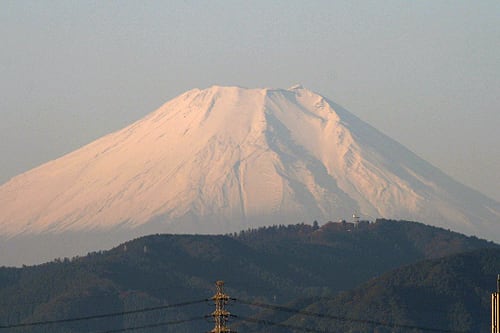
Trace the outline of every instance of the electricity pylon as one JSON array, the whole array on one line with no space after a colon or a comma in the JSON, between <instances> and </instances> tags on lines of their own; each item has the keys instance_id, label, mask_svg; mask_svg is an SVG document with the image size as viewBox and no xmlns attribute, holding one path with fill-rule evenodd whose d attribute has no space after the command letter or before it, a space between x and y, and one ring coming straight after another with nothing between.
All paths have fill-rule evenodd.
<instances>
[{"instance_id":1,"label":"electricity pylon","mask_svg":"<svg viewBox=\"0 0 500 333\"><path fill-rule=\"evenodd\" d=\"M225 309L225 307L229 300L229 296L225 294L223 289L224 285L224 281L217 281L216 286L217 292L212 298L215 304L215 310L212 314L215 324L214 328L209 333L236 333L236 331L232 331L231 329L227 327L227 323L229 319L230 312Z\"/></svg>"},{"instance_id":2,"label":"electricity pylon","mask_svg":"<svg viewBox=\"0 0 500 333\"><path fill-rule=\"evenodd\" d=\"M497 277L497 292L493 293L492 292L491 303L491 309L492 315L491 324L492 328L491 332L494 333L500 333L500 273Z\"/></svg>"}]
</instances>

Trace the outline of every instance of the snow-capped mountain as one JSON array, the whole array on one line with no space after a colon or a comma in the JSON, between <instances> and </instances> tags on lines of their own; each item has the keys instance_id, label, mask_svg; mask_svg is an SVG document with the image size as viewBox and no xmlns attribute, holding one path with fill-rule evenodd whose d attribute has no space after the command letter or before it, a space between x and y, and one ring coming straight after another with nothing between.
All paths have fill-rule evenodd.
<instances>
[{"instance_id":1,"label":"snow-capped mountain","mask_svg":"<svg viewBox=\"0 0 500 333\"><path fill-rule=\"evenodd\" d=\"M500 204L455 181L405 148L328 99L299 86L288 89L250 89L215 86L204 90L194 89L179 96L130 126L95 141L84 147L14 178L0 187L0 235L7 236L111 231L146 230L154 232L212 233L229 232L269 224L335 220L357 214L364 218L382 217L415 220L500 242Z\"/></svg>"}]
</instances>

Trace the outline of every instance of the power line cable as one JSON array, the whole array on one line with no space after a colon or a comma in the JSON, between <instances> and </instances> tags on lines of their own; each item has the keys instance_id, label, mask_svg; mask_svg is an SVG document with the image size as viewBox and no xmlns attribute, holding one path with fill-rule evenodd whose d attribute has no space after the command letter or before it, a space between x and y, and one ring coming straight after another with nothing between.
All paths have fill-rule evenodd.
<instances>
[{"instance_id":1,"label":"power line cable","mask_svg":"<svg viewBox=\"0 0 500 333\"><path fill-rule=\"evenodd\" d=\"M144 290L115 290L118 292L112 293L104 293L95 295L77 294L71 294L67 296L69 299L78 298L87 298L85 299L94 298L101 298L118 296L119 297L128 297L131 295L135 294L148 293L174 289L171 287L166 287L164 288L159 288ZM51 300L41 301L19 302L13 303L2 299L1 301L7 302L8 306L15 305L39 305L44 304Z\"/></svg>"},{"instance_id":2,"label":"power line cable","mask_svg":"<svg viewBox=\"0 0 500 333\"><path fill-rule=\"evenodd\" d=\"M431 332L450 333L467 333L469 332L461 331L444 329L424 327L415 325L400 324L396 323L378 321L372 320L351 318L347 317L324 314L303 310L290 308L288 307L269 304L258 302L252 302L234 298L231 298L231 300L244 304L268 309L281 311L291 313L301 314L303 315L336 320L346 322L353 322L372 325L378 326L382 326L394 328L413 329L419 329L425 331Z\"/></svg>"},{"instance_id":3,"label":"power line cable","mask_svg":"<svg viewBox=\"0 0 500 333\"><path fill-rule=\"evenodd\" d=\"M324 314L282 306L243 300L234 298L229 299L246 305L292 313L347 322L353 322L365 324L395 328L414 329L418 329L431 332L452 333L468 333L463 331L451 330L425 327L414 325L410 325L353 318ZM212 300L210 299L199 300L139 309L127 311L80 317L24 323L0 326L0 329L27 327L88 320L106 318L153 311L158 310L197 304ZM321 330L312 328L307 328L281 323L277 323L269 320L243 317L235 315L230 316L245 321L280 327L295 329L299 329L312 332L327 333L333 333L330 331ZM127 328L96 332L99 333L107 333L122 332L176 324L207 318L206 316L179 320Z\"/></svg>"},{"instance_id":4,"label":"power line cable","mask_svg":"<svg viewBox=\"0 0 500 333\"><path fill-rule=\"evenodd\" d=\"M274 322L269 320L253 318L244 317L236 315L232 315L230 316L243 321L251 322L261 324L268 326L274 326L286 328L295 329L303 331L313 332L320 333L334 333L336 332L330 331L322 330L311 328L304 327L293 325L281 323Z\"/></svg>"},{"instance_id":5,"label":"power line cable","mask_svg":"<svg viewBox=\"0 0 500 333\"><path fill-rule=\"evenodd\" d=\"M28 327L46 325L61 323L80 321L95 319L99 319L120 316L128 315L138 313L148 312L158 310L191 305L206 302L211 299L202 299L204 300L199 300L179 303L139 309L133 310L110 313L95 315L62 319L41 321L35 322L14 324L10 325L4 325L0 326L0 329L7 329L23 327Z\"/></svg>"},{"instance_id":6,"label":"power line cable","mask_svg":"<svg viewBox=\"0 0 500 333\"><path fill-rule=\"evenodd\" d=\"M93 332L96 333L116 333L129 331L160 327L164 326L180 324L193 321L205 319L208 317L206 316L202 316L198 317L194 317L186 319L174 320L176 321L163 322L141 326L129 327L121 329L116 329L103 331Z\"/></svg>"}]
</instances>

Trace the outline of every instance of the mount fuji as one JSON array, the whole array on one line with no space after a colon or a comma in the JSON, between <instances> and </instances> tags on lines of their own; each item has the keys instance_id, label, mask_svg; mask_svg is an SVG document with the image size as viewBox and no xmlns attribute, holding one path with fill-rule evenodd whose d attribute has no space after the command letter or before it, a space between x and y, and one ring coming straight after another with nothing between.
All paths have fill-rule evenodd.
<instances>
[{"instance_id":1,"label":"mount fuji","mask_svg":"<svg viewBox=\"0 0 500 333\"><path fill-rule=\"evenodd\" d=\"M318 220L325 221L346 218L354 213L368 219L379 217L413 220L500 242L500 203L493 200L459 183L327 98L298 86L287 89L253 89L214 86L205 90L194 89L175 98L144 118L121 130L103 137L71 153L11 179L0 187L0 236L11 252L15 239L58 239L78 235L79 242L67 242L70 249L91 250L91 240L108 247L132 236L153 232L194 233L224 233L266 225Z\"/></svg>"}]
</instances>

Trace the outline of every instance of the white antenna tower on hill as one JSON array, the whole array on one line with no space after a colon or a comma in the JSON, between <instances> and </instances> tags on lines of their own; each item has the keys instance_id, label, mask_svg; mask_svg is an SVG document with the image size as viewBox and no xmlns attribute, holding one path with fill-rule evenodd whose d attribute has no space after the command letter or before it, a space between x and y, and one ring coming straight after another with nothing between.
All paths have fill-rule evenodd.
<instances>
[{"instance_id":1,"label":"white antenna tower on hill","mask_svg":"<svg viewBox=\"0 0 500 333\"><path fill-rule=\"evenodd\" d=\"M354 213L352 217L353 217L353 219L354 227L358 227L360 219L361 218Z\"/></svg>"}]
</instances>

